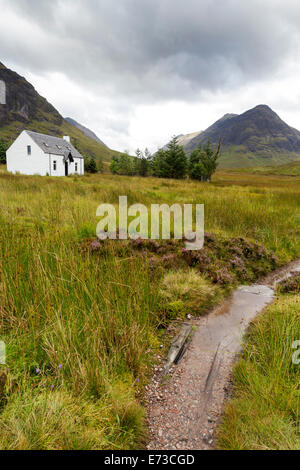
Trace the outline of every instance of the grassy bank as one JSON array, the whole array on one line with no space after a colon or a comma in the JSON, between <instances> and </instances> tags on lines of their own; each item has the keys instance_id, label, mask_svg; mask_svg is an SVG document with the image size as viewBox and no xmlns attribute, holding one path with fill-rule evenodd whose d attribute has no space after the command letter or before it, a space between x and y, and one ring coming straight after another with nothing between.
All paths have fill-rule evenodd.
<instances>
[{"instance_id":1,"label":"grassy bank","mask_svg":"<svg viewBox=\"0 0 300 470\"><path fill-rule=\"evenodd\" d=\"M286 163L282 165L271 166L263 167L256 167L252 166L251 168L245 168L236 171L241 172L255 174L264 175L268 176L269 175L279 176L298 177L300 176L300 164L299 160L294 162Z\"/></svg>"},{"instance_id":2,"label":"grassy bank","mask_svg":"<svg viewBox=\"0 0 300 470\"><path fill-rule=\"evenodd\" d=\"M241 359L235 369L234 376L234 398L227 406L221 427L219 431L219 445L220 449L259 450L298 450L300 446L300 391L299 387L300 365L292 364L292 357L296 350L292 348L293 342L300 339L300 295L292 295L286 294L279 297L254 323L248 335L245 350Z\"/></svg>"},{"instance_id":3,"label":"grassy bank","mask_svg":"<svg viewBox=\"0 0 300 470\"><path fill-rule=\"evenodd\" d=\"M288 185L279 178L273 178L264 183L264 177L225 172L217 174L212 184L102 175L62 178L12 176L0 169L0 339L6 343L7 366L0 367L0 449L132 449L141 445L144 429L141 394L156 354L160 354L164 330L160 327L168 319L182 318L187 303L195 315L203 313L224 295L232 282L240 281L239 265L230 267L230 279L226 270L227 287L223 285L224 276L216 279L200 268L200 260L181 261L173 266L153 268L147 257L125 253L118 257L113 246L103 253L83 248L94 235L97 222L96 207L103 202L117 205L119 195L128 195L128 203L205 203L206 231L215 233L219 240L207 248L216 267L223 273L229 262L233 243L225 241L237 237L247 238L250 244L241 247L243 257L251 246L253 262L248 268L247 280L266 269L264 258L252 243L256 241L275 252L280 264L300 255L299 226L300 180L294 179Z\"/></svg>"}]
</instances>

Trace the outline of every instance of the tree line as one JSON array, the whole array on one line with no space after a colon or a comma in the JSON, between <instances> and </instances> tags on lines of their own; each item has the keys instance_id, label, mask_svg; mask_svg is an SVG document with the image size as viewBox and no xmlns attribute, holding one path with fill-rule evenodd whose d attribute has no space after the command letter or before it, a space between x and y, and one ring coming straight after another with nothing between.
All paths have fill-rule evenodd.
<instances>
[{"instance_id":1,"label":"tree line","mask_svg":"<svg viewBox=\"0 0 300 470\"><path fill-rule=\"evenodd\" d=\"M6 164L6 152L9 146L9 144L5 141L0 139L0 164Z\"/></svg>"},{"instance_id":2,"label":"tree line","mask_svg":"<svg viewBox=\"0 0 300 470\"><path fill-rule=\"evenodd\" d=\"M136 156L130 156L128 152L125 152L119 156L114 156L111 161L110 170L113 174L134 176L135 175L146 177L151 176L165 178L183 179L187 177L195 180L204 181L210 181L213 174L217 170L219 156L220 156L221 145L220 142L216 150L212 150L209 140L205 146L200 146L192 152L189 157L185 152L183 146L179 145L177 137L173 137L165 149L160 149L153 155L146 148L144 152L139 149L136 152Z\"/></svg>"},{"instance_id":3,"label":"tree line","mask_svg":"<svg viewBox=\"0 0 300 470\"><path fill-rule=\"evenodd\" d=\"M209 141L204 147L200 146L187 156L184 150L183 146L179 145L177 137L173 137L165 149L158 150L155 154L151 154L147 148L143 151L137 149L135 156L131 156L126 151L118 156L113 156L110 165L110 170L113 174L135 176L135 175L144 177L151 176L162 178L166 178L183 179L187 177L194 180L205 181L210 181L212 176L216 170L218 165L218 160L220 156L221 145L220 142L216 150L213 150ZM92 157L85 158L85 171L88 173L96 173L103 170L103 162L98 162ZM8 143L0 139L0 164L6 164L6 151L8 147ZM77 147L77 141L74 146Z\"/></svg>"}]
</instances>

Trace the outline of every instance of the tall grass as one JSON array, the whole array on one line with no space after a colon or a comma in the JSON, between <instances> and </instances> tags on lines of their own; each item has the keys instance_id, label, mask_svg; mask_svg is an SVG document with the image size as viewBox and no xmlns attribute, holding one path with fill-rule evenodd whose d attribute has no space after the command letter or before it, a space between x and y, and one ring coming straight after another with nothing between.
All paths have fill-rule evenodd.
<instances>
[{"instance_id":1,"label":"tall grass","mask_svg":"<svg viewBox=\"0 0 300 470\"><path fill-rule=\"evenodd\" d=\"M238 175L218 174L212 184L112 176L108 175L62 178L12 176L0 169L0 339L6 343L8 368L3 367L7 380L5 391L0 392L0 449L77 448L102 449L137 448L143 433L143 411L139 403L142 386L149 372L153 354L160 346L158 326L161 322L159 279L149 268L142 258L118 260L111 249L103 256L80 250L82 239L94 234L97 222L96 209L100 203L107 202L117 205L119 195L128 195L128 203L206 203L206 230L217 232L225 236L241 236L256 239L275 251L283 263L300 254L298 207L300 203L300 182L295 179L287 186L273 179L263 187L260 177Z\"/></svg>"},{"instance_id":2,"label":"tall grass","mask_svg":"<svg viewBox=\"0 0 300 470\"><path fill-rule=\"evenodd\" d=\"M226 408L222 425L219 432L219 445L221 449L288 450L298 450L300 446L300 410L299 365L293 364L292 357L295 351L292 347L294 341L300 339L300 295L293 296L287 295L281 297L259 317L249 333L243 357L236 367L234 375L234 398Z\"/></svg>"}]
</instances>

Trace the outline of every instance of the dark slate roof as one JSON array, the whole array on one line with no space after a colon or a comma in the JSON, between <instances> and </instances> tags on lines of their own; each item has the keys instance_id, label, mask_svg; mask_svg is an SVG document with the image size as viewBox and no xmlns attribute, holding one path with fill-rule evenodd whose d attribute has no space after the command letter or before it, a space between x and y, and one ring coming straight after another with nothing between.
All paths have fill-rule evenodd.
<instances>
[{"instance_id":1,"label":"dark slate roof","mask_svg":"<svg viewBox=\"0 0 300 470\"><path fill-rule=\"evenodd\" d=\"M71 153L72 157L79 158L83 158L83 156L76 150L74 146L62 138L59 138L52 136L42 134L26 130L27 133L34 141L46 154L50 154L61 155L67 157Z\"/></svg>"}]
</instances>

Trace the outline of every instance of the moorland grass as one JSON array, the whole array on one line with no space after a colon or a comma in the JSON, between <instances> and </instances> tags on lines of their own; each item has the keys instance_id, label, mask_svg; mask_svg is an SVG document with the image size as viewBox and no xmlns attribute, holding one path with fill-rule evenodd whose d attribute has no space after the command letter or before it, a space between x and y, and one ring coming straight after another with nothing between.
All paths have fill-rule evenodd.
<instances>
[{"instance_id":1,"label":"moorland grass","mask_svg":"<svg viewBox=\"0 0 300 470\"><path fill-rule=\"evenodd\" d=\"M1 169L0 176L0 338L7 345L7 366L0 369L5 375L6 384L0 395L0 449L130 449L138 447L144 434L143 410L140 404L142 389L151 368L154 354L159 351L162 314L161 295L162 289L170 302L191 301L197 315L194 299L203 299L198 313L203 313L203 305L212 303L212 288L219 295L220 291L204 278L197 282L193 274L185 277L190 289L185 288L173 272L163 280L162 273L151 270L143 257L118 259L111 249L102 258L80 248L82 240L94 235L97 222L96 207L103 202L117 204L119 195L128 195L128 203L205 203L206 230L227 237L244 237L258 241L274 251L282 263L300 255L299 229L300 180L294 179L288 184L279 178L271 178L264 183L260 175L217 173L212 184L204 183L100 175L63 178L12 176Z\"/></svg>"},{"instance_id":2,"label":"moorland grass","mask_svg":"<svg viewBox=\"0 0 300 470\"><path fill-rule=\"evenodd\" d=\"M236 366L234 373L234 391L233 400L227 405L221 426L219 430L219 448L230 450L300 450L300 410L299 365L293 363L292 358L295 351L292 344L300 338L300 295L282 295L258 317L252 326L247 337L243 356Z\"/></svg>"},{"instance_id":3,"label":"moorland grass","mask_svg":"<svg viewBox=\"0 0 300 470\"><path fill-rule=\"evenodd\" d=\"M186 314L198 316L202 313L207 311L221 300L224 293L220 287L215 284L211 284L208 280L201 276L193 269L179 269L176 271L171 271L166 274L161 282L160 295L163 305L165 316L169 319L185 318Z\"/></svg>"}]
</instances>

